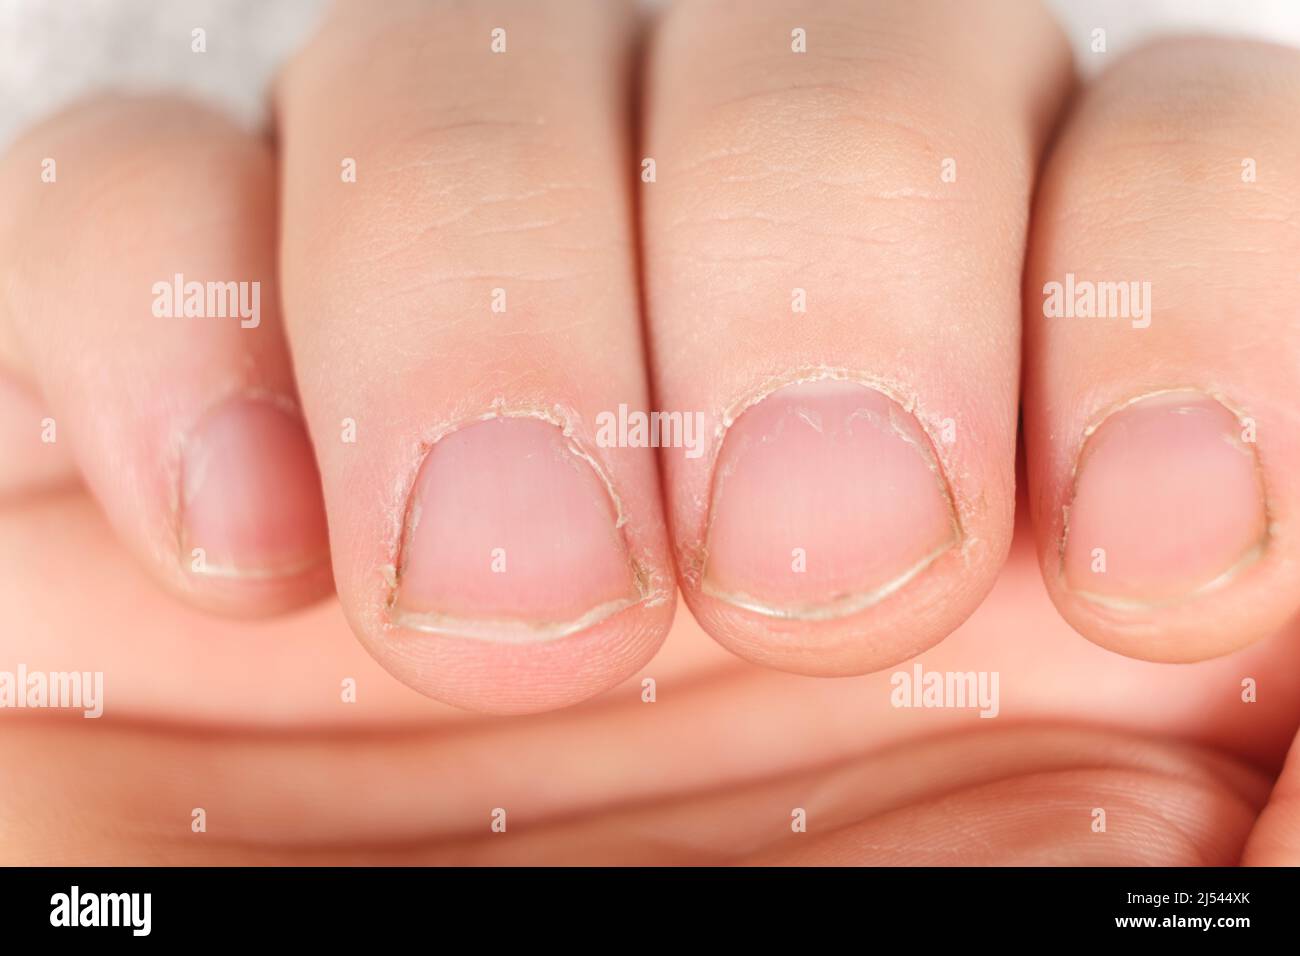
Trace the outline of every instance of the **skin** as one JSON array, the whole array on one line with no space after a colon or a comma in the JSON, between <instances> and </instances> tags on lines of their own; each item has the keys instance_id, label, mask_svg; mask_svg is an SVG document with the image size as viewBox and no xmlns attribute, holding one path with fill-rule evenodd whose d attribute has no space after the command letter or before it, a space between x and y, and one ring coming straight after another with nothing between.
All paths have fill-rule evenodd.
<instances>
[{"instance_id":1,"label":"skin","mask_svg":"<svg viewBox=\"0 0 1300 956\"><path fill-rule=\"evenodd\" d=\"M608 3L338 6L277 83L275 146L177 100L99 100L34 128L0 160L0 194L15 212L0 230L0 428L14 452L0 475L0 594L11 618L3 660L105 673L110 715L92 726L34 711L4 713L3 765L25 768L21 787L3 787L4 862L593 862L1278 864L1300 860L1299 767L1283 767L1299 717L1293 518L1298 427L1287 389L1296 349L1285 283L1294 280L1300 55L1255 44L1180 40L1137 51L1076 97L1064 39L1033 4L996 5L969 24L954 5L768 2L677 4L640 47L630 12ZM1213 473L1258 495L1232 512L1237 530L1259 513L1263 547L1205 589L1214 561L1138 576L1137 607L1100 605L1065 572L1075 542L1104 533L1120 480L1098 466L1125 402L1176 388L1211 396L1210 424L1255 423L1251 442L1188 446L1231 456ZM720 509L790 508L795 471L744 478L742 439L778 422L822 422L796 446L808 461L828 452L827 384L872 393L864 456L893 448L901 476L932 476L934 497L913 501L934 555L896 585L874 564L868 601L833 521L809 539L810 578L765 581L783 562L742 563L769 541ZM1137 268L1156 288L1152 327L1118 332L1110 320L1044 318L1042 286L1059 276L1124 277ZM176 272L262 281L261 323L155 318L141 290ZM891 706L892 672L996 671L1001 687L999 716ZM702 451L602 446L594 424L602 410L651 407L702 412ZM442 541L510 534L509 607L484 569L417 536L433 527ZM493 526L493 505L553 481L545 506ZM794 382L809 417L745 415ZM842 570L831 612L815 590L820 560ZM196 574L188 547L198 540L225 563ZM207 429L232 400L248 433ZM55 418L58 442L34 442L32 421ZM33 174L48 155L61 157L57 187ZM1250 540L1190 538L1189 555ZM510 52L492 56L486 38L506 22ZM807 29L809 54L789 52L791 24ZM496 807L509 812L509 837L488 832ZM634 180L639 157L655 158L654 182ZM198 468L206 460L243 463L233 476ZM547 550L570 528L598 537ZM459 481L468 466L492 468L493 480ZM195 806L211 821L202 836L187 827ZM1240 178L1242 156L1257 160L1259 182ZM356 182L340 179L341 157L356 159Z\"/></svg>"}]
</instances>

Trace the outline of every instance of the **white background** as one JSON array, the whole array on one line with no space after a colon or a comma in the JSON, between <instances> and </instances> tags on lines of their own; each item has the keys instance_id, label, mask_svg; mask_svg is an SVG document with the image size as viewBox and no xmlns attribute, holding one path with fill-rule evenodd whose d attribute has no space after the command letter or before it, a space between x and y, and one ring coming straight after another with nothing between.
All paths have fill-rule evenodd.
<instances>
[{"instance_id":1,"label":"white background","mask_svg":"<svg viewBox=\"0 0 1300 956\"><path fill-rule=\"evenodd\" d=\"M280 62L305 40L327 0L0 0L0 148L28 123L78 97L97 90L178 91L219 103L249 126L264 122L266 89ZM1153 35L1183 32L1247 35L1300 46L1300 0L1048 0L1071 41L1079 70L1085 77L1102 69L1119 54ZM200 57L190 51L190 33L197 25L207 30L207 52ZM1107 54L1093 54L1088 47L1091 33L1097 27L1107 30ZM984 0L967 0L973 17ZM659 6L660 0L642 0L647 7Z\"/></svg>"}]
</instances>

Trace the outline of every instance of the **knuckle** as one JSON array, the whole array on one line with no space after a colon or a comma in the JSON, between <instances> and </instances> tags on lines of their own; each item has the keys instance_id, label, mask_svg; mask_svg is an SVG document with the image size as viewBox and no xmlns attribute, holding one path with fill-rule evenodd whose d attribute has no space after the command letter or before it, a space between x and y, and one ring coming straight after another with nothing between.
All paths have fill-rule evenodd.
<instances>
[{"instance_id":1,"label":"knuckle","mask_svg":"<svg viewBox=\"0 0 1300 956\"><path fill-rule=\"evenodd\" d=\"M1228 246L1253 235L1250 245L1279 241L1295 250L1300 228L1300 139L1285 119L1300 110L1300 55L1260 44L1246 56L1241 41L1171 38L1154 42L1132 53L1104 78L1084 102L1055 151L1053 201L1045 211L1053 225L1079 237L1091 235L1100 243L1118 237L1160 251L1168 240L1201 237Z\"/></svg>"},{"instance_id":2,"label":"knuckle","mask_svg":"<svg viewBox=\"0 0 1300 956\"><path fill-rule=\"evenodd\" d=\"M735 264L765 267L782 262L808 269L825 262L870 262L879 257L940 258L961 243L978 242L991 221L1014 230L1027 193L1028 168L1004 141L972 129L937 97L917 108L910 82L889 83L878 69L871 85L833 79L749 93L716 106L685 130L674 145L673 163L662 172L673 190L653 224L654 242L671 235L663 244L706 269ZM946 181L945 168L981 169L981 176Z\"/></svg>"}]
</instances>

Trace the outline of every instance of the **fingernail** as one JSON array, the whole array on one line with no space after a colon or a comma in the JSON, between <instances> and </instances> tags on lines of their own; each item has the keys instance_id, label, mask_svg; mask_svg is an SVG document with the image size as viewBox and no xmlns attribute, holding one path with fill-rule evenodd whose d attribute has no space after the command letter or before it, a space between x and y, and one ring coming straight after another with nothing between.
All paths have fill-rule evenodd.
<instances>
[{"instance_id":1,"label":"fingernail","mask_svg":"<svg viewBox=\"0 0 1300 956\"><path fill-rule=\"evenodd\" d=\"M1267 536L1267 508L1256 455L1237 416L1218 401L1197 391L1179 390L1143 397L1110 414L1085 440L1077 466L1072 499L1067 512L1062 568L1068 588L1100 603L1119 606L1167 604L1221 583L1260 554Z\"/></svg>"},{"instance_id":2,"label":"fingernail","mask_svg":"<svg viewBox=\"0 0 1300 956\"><path fill-rule=\"evenodd\" d=\"M436 441L421 466L408 508L396 588L391 603L392 622L418 630L508 642L546 640L578 632L641 598L610 490L591 462L579 454L557 426L537 418L500 416L463 427Z\"/></svg>"},{"instance_id":3,"label":"fingernail","mask_svg":"<svg viewBox=\"0 0 1300 956\"><path fill-rule=\"evenodd\" d=\"M814 619L843 616L868 607L899 588L957 542L957 525L947 489L929 439L913 416L881 391L851 382L825 381L785 386L743 412L725 436L715 469L703 586L706 593L770 616Z\"/></svg>"},{"instance_id":4,"label":"fingernail","mask_svg":"<svg viewBox=\"0 0 1300 956\"><path fill-rule=\"evenodd\" d=\"M268 578L293 576L328 560L328 537L319 477L314 453L300 416L273 400L242 396L226 400L203 416L182 445L179 503L181 562L191 573L230 577Z\"/></svg>"}]
</instances>

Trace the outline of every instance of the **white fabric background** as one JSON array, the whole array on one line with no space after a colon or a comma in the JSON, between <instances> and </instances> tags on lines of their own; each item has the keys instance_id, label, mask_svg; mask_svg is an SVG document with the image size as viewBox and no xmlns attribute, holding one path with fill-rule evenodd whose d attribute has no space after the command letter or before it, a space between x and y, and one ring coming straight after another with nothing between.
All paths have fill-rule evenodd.
<instances>
[{"instance_id":1,"label":"white fabric background","mask_svg":"<svg viewBox=\"0 0 1300 956\"><path fill-rule=\"evenodd\" d=\"M265 90L279 63L308 36L327 0L0 0L0 148L28 123L82 95L105 88L134 91L174 90L216 102L250 126L264 120ZM1107 61L1150 36L1176 32L1207 32L1252 36L1300 46L1300 0L1048 0L1072 41L1080 70L1087 76L1103 68ZM198 56L190 51L191 30L198 25L207 30L208 52ZM1099 26L1107 31L1107 55L1089 52L1090 31ZM968 0L973 13L986 0ZM660 0L643 0L648 7Z\"/></svg>"}]
</instances>

